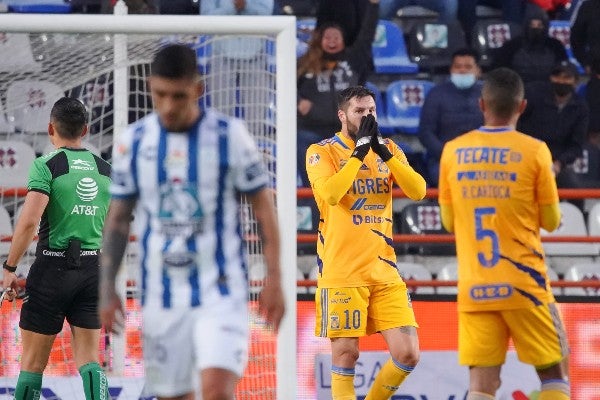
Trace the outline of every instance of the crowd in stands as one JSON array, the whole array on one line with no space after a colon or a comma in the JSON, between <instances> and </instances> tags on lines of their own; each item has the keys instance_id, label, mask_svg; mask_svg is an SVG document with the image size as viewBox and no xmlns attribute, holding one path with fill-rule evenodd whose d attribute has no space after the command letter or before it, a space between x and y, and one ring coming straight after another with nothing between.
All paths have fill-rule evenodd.
<instances>
[{"instance_id":1,"label":"crowd in stands","mask_svg":"<svg viewBox=\"0 0 600 400\"><path fill-rule=\"evenodd\" d=\"M251 15L294 14L300 19L313 21L310 32L299 32L307 37L305 50L298 53L297 66L298 107L297 112L298 186L309 186L304 171L304 153L309 145L330 136L339 129L336 107L336 95L345 88L357 84L366 84L381 91L381 108L378 112L383 128L386 118L386 89L390 81L410 79L428 80L436 84L429 93L411 93L420 108L418 133L407 139L401 126L387 129L408 153L411 161L426 176L429 187L436 187L439 155L445 142L481 124L482 118L477 102L480 92L479 77L492 68L506 66L518 72L527 85L528 106L517 128L547 142L554 157L559 187L591 187L597 179L587 167L583 173L580 165L597 165L598 105L598 76L593 70L593 59L600 50L600 0L296 0L125 0L130 13L225 15ZM382 40L377 29L378 21L391 21L399 27L408 46L407 53L416 70L409 74L380 73L374 66L372 44ZM255 76L263 69L264 60L256 60L260 44L232 39L218 48L221 75L212 79L267 79ZM9 11L23 11L23 5L69 6L71 12L111 12L116 0L30 0L9 2ZM239 74L239 59L254 61L256 74ZM414 24L406 23L406 11L411 9L421 11L413 14ZM229 102L231 95L224 93L223 103Z\"/></svg>"}]
</instances>

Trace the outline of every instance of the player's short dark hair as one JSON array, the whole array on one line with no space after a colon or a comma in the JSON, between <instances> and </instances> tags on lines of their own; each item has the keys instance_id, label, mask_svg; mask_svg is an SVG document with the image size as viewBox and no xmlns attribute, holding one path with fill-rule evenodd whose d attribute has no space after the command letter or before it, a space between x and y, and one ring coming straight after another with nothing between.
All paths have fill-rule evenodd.
<instances>
[{"instance_id":1,"label":"player's short dark hair","mask_svg":"<svg viewBox=\"0 0 600 400\"><path fill-rule=\"evenodd\" d=\"M88 119L88 113L84 105L79 99L64 97L54 103L50 115L50 119L54 126L59 136L66 139L75 139L81 136L82 130L87 123Z\"/></svg>"},{"instance_id":2,"label":"player's short dark hair","mask_svg":"<svg viewBox=\"0 0 600 400\"><path fill-rule=\"evenodd\" d=\"M482 96L487 108L496 116L500 118L507 119L517 112L524 97L524 85L520 76L514 71L508 68L501 67L491 71L486 74L483 85Z\"/></svg>"},{"instance_id":3,"label":"player's short dark hair","mask_svg":"<svg viewBox=\"0 0 600 400\"><path fill-rule=\"evenodd\" d=\"M476 51L470 48L464 47L466 48L462 48L455 50L452 54L451 59L453 62L456 57L461 57L468 56L473 58L476 64L478 64L480 59L479 53Z\"/></svg>"},{"instance_id":4,"label":"player's short dark hair","mask_svg":"<svg viewBox=\"0 0 600 400\"><path fill-rule=\"evenodd\" d=\"M346 110L348 106L351 99L356 97L357 98L361 98L365 97L370 96L375 100L375 96L373 92L369 89L363 86L351 86L341 91L338 95L338 109L342 110Z\"/></svg>"},{"instance_id":5,"label":"player's short dark hair","mask_svg":"<svg viewBox=\"0 0 600 400\"><path fill-rule=\"evenodd\" d=\"M163 47L156 53L150 67L150 72L152 76L157 76L170 79L193 78L199 75L197 63L197 57L195 51L191 48L182 44L171 44Z\"/></svg>"}]
</instances>

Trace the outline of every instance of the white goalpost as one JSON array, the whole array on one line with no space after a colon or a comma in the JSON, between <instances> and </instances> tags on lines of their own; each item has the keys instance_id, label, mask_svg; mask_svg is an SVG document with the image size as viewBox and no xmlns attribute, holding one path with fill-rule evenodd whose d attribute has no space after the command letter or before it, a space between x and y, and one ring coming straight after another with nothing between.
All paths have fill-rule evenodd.
<instances>
[{"instance_id":1,"label":"white goalpost","mask_svg":"<svg viewBox=\"0 0 600 400\"><path fill-rule=\"evenodd\" d=\"M165 43L177 41L188 44L196 50L207 89L201 104L244 119L263 154L265 163L271 175L282 239L281 246L282 283L286 301L286 314L276 336L258 315L257 298L264 272L258 229L249 206L244 201L240 210L248 257L248 270L250 282L250 363L237 391L236 399L296 399L296 85L296 25L294 16L218 16L126 15L124 2L119 0L114 15L0 14L0 151L8 154L11 144L25 142L39 155L49 150L49 143L45 132L50 108L56 99L64 95L81 99L88 108L90 133L84 143L88 148L110 161L113 139L130 123L149 113L152 108L146 81L152 56ZM141 354L141 316L138 298L136 244L134 239L129 247L121 278L127 310L126 331L121 337L105 334L102 346L102 361L107 370L114 397L125 400L139 400L143 377ZM20 303L3 303L0 318L0 399L9 394L18 374L19 347L18 318ZM76 370L71 362L70 334L66 326L55 343L44 382L57 387L73 387L73 393L63 394L49 387L46 396L80 399L83 394ZM26 178L20 186L6 188L0 182L0 205L7 209L14 223L23 199ZM19 267L18 272L24 278L32 259L30 254ZM10 153L15 164L24 163L25 157ZM226 52L236 40L238 52ZM126 388L129 379L135 388Z\"/></svg>"}]
</instances>

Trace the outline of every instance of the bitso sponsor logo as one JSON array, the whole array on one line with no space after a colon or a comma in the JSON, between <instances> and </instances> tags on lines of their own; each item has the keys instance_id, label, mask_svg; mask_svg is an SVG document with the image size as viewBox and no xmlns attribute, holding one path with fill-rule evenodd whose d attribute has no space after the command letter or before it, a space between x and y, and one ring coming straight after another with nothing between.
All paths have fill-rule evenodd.
<instances>
[{"instance_id":1,"label":"bitso sponsor logo","mask_svg":"<svg viewBox=\"0 0 600 400\"><path fill-rule=\"evenodd\" d=\"M98 193L98 186L94 179L87 177L81 179L78 183L76 188L76 192L78 196L82 201L87 202L94 200Z\"/></svg>"}]
</instances>

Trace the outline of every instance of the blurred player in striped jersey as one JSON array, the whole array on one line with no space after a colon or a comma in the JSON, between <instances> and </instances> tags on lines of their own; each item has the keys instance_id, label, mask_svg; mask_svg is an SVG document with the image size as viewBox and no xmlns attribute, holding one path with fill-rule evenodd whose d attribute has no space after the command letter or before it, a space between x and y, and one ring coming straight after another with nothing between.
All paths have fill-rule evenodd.
<instances>
[{"instance_id":1,"label":"blurred player in striped jersey","mask_svg":"<svg viewBox=\"0 0 600 400\"><path fill-rule=\"evenodd\" d=\"M121 301L115 291L115 277L128 241L132 211L137 201L141 244L141 279L143 314L145 379L147 392L161 399L194 400L194 380L199 370L203 399L234 399L235 386L245 368L248 350L247 286L240 229L239 192L247 195L259 223L268 276L259 301L259 308L276 330L284 313L284 301L280 284L279 235L272 193L268 187L269 178L262 164L260 155L243 122L211 110L202 110L197 102L205 89L197 68L195 51L183 45L168 45L157 53L151 65L150 88L155 111L132 125L116 139L114 145L112 199L105 227L102 267L100 312L107 329L117 329L123 313Z\"/></svg>"},{"instance_id":2,"label":"blurred player in striped jersey","mask_svg":"<svg viewBox=\"0 0 600 400\"><path fill-rule=\"evenodd\" d=\"M407 289L396 268L396 257L392 244L392 187L395 182L411 199L420 200L425 196L425 181L408 163L404 153L391 140L383 140L378 134L374 94L363 86L348 87L339 94L338 115L343 128L335 136L310 146L306 155L306 169L320 213L319 236L317 244L319 271L316 299L316 335L330 338L332 349L332 397L336 400L352 400L356 398L354 388L355 367L359 354L358 337L381 332L392 356L378 374L367 396L366 400L381 400L390 398L419 361L419 349L415 318Z\"/></svg>"},{"instance_id":3,"label":"blurred player in striped jersey","mask_svg":"<svg viewBox=\"0 0 600 400\"><path fill-rule=\"evenodd\" d=\"M443 224L448 231L455 232L458 264L459 362L470 367L470 385L467 400L493 400L500 385L500 373L511 337L520 361L534 365L541 381L539 400L569 400L570 390L567 370L562 367L568 352L564 328L551 290L540 237L540 226L549 231L556 229L560 222L559 200L548 146L543 142L515 130L516 123L526 104L521 78L512 70L501 68L487 74L480 99L485 125L446 143L442 154L439 187L439 199Z\"/></svg>"}]
</instances>

